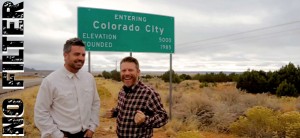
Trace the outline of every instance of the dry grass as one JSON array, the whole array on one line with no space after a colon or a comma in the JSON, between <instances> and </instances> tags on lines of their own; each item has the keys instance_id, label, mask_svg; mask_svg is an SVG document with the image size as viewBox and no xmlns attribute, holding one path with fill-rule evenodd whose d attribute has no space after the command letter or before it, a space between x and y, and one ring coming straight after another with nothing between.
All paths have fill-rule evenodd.
<instances>
[{"instance_id":1,"label":"dry grass","mask_svg":"<svg viewBox=\"0 0 300 138\"><path fill-rule=\"evenodd\" d=\"M209 85L211 87L194 87L202 85L197 81L193 81L189 80L191 81L181 83L174 86L180 88L174 89L173 102L173 113L177 121L182 122L176 124L182 124L181 126L187 130L185 131L192 131L185 128L191 128L199 130L206 131L221 133L229 133L229 126L240 117L244 115L246 110L255 106L261 106L269 108L278 111L282 112L297 111L299 107L299 103L296 98L287 97L279 98L278 97L265 94L259 94L255 95L246 93L238 90L235 87L235 83L220 83L215 86ZM172 128L177 133L177 128L170 127L166 129ZM167 103L169 98L166 98ZM167 131L172 132L171 129ZM192 85L188 85L186 84L194 84Z\"/></svg>"},{"instance_id":2,"label":"dry grass","mask_svg":"<svg viewBox=\"0 0 300 138\"><path fill-rule=\"evenodd\" d=\"M201 136L209 138L211 137L222 138L233 138L236 136L228 134L228 128L232 122L236 121L239 116L244 115L245 111L250 108L258 105L270 108L276 111L288 112L289 111L300 111L300 98L279 98L275 96L270 96L266 94L257 94L259 95L248 94L237 90L234 83L221 83L216 86L206 87L200 88L201 82L194 80L187 81L184 81L179 84L173 84L173 103L172 114L173 118L167 125L159 129L155 129L154 138L175 137L179 134L185 134L194 135L197 131ZM101 117L105 112L116 105L118 93L123 83L110 80L106 80L102 78L96 78L97 85L101 99L100 124L95 133L95 137L103 137L112 138L117 137L115 133L116 126L115 119L108 119ZM35 126L33 122L33 110L38 88L38 86L23 90L14 94L10 94L0 99L1 101L1 106L3 100L9 98L20 98L24 102L25 110L24 118L25 122L25 132L27 137L40 137L39 131ZM168 113L169 105L169 85L170 84L156 78L142 81L156 89L160 94L165 108Z\"/></svg>"}]
</instances>

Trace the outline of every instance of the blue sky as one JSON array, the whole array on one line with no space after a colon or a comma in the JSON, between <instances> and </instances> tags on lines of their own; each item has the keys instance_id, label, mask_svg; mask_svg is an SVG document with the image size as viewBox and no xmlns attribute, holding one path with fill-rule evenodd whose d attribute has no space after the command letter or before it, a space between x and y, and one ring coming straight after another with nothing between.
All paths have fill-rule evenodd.
<instances>
[{"instance_id":1,"label":"blue sky","mask_svg":"<svg viewBox=\"0 0 300 138\"><path fill-rule=\"evenodd\" d=\"M175 52L173 55L173 64L172 68L176 71L245 71L248 69L263 70L267 71L272 70L277 70L282 66L291 62L300 66L300 19L299 15L300 11L300 1L294 0L285 1L279 0L245 0L241 1L235 0L228 1L210 0L162 0L158 1L144 0L78 0L74 1L66 0L45 0L41 1L31 0L26 0L24 9L25 15L24 35L25 47L25 66L31 68L46 70L53 70L63 66L63 57L62 48L65 41L69 38L77 36L77 6L117 10L147 13L171 16L175 17ZM140 62L141 71L167 71L169 68L169 54L146 53L133 53L133 56L137 58ZM91 59L92 71L113 70L122 58L129 55L129 53L123 52L92 52ZM84 69L87 70L87 59ZM9 53L15 53L12 49ZM12 1L15 3L21 2L19 1Z\"/></svg>"}]
</instances>

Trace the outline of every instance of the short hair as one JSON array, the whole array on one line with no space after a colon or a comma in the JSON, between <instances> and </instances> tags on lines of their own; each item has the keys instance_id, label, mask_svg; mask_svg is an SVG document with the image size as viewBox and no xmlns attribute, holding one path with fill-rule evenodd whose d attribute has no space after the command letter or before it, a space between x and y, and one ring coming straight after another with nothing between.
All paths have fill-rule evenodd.
<instances>
[{"instance_id":1,"label":"short hair","mask_svg":"<svg viewBox=\"0 0 300 138\"><path fill-rule=\"evenodd\" d=\"M139 63L137 59L133 57L129 56L124 58L123 58L120 63L120 65L124 62L130 62L135 64L138 71L139 69Z\"/></svg>"},{"instance_id":2,"label":"short hair","mask_svg":"<svg viewBox=\"0 0 300 138\"><path fill-rule=\"evenodd\" d=\"M72 45L80 46L85 47L85 45L81 39L75 37L75 38L68 39L64 45L63 52L65 53L69 53L71 50Z\"/></svg>"}]
</instances>

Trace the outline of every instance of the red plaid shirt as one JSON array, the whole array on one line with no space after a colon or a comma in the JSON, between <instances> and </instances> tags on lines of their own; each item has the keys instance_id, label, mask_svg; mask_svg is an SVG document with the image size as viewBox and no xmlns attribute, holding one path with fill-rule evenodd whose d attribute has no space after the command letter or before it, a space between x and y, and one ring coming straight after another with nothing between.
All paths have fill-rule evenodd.
<instances>
[{"instance_id":1,"label":"red plaid shirt","mask_svg":"<svg viewBox=\"0 0 300 138\"><path fill-rule=\"evenodd\" d=\"M125 88L120 91L118 97L118 104L114 111L114 116L117 117L117 133L118 137L123 138L149 138L153 136L153 128L157 128L162 126L166 124L168 120L167 114L163 107L159 93L155 92L155 90L146 85L139 81L138 84L129 90L124 90ZM137 110L142 111L146 116L145 122L139 125L135 124L134 119Z\"/></svg>"}]
</instances>

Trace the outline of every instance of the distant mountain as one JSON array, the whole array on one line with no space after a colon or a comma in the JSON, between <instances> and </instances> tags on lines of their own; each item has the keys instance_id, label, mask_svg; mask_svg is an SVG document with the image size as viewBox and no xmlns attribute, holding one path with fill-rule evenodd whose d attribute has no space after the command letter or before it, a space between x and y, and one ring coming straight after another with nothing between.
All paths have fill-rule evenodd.
<instances>
[{"instance_id":1,"label":"distant mountain","mask_svg":"<svg viewBox=\"0 0 300 138\"><path fill-rule=\"evenodd\" d=\"M31 72L36 71L34 68L30 68L24 67L25 72Z\"/></svg>"},{"instance_id":2,"label":"distant mountain","mask_svg":"<svg viewBox=\"0 0 300 138\"><path fill-rule=\"evenodd\" d=\"M30 72L37 71L33 68L30 68L24 67L24 71L26 72ZM2 60L0 60L0 70L2 73Z\"/></svg>"}]
</instances>

